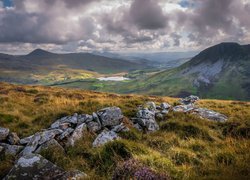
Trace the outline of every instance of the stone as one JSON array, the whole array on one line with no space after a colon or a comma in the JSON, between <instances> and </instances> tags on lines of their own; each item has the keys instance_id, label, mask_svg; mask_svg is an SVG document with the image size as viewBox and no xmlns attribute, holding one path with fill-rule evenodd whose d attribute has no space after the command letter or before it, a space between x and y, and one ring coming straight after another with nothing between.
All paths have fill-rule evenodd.
<instances>
[{"instance_id":1,"label":"stone","mask_svg":"<svg viewBox=\"0 0 250 180\"><path fill-rule=\"evenodd\" d=\"M100 130L101 130L101 125L99 123L92 121L87 123L88 130L92 132L96 132Z\"/></svg>"},{"instance_id":2,"label":"stone","mask_svg":"<svg viewBox=\"0 0 250 180\"><path fill-rule=\"evenodd\" d=\"M76 113L72 116L67 116L55 121L51 126L52 129L56 129L60 127L61 124L66 123L77 124L78 120L78 114Z\"/></svg>"},{"instance_id":3,"label":"stone","mask_svg":"<svg viewBox=\"0 0 250 180\"><path fill-rule=\"evenodd\" d=\"M69 128L65 130L59 137L60 140L64 140L62 139L69 137L70 135L74 130L73 128Z\"/></svg>"},{"instance_id":4,"label":"stone","mask_svg":"<svg viewBox=\"0 0 250 180\"><path fill-rule=\"evenodd\" d=\"M136 116L137 118L148 119L154 119L155 117L155 113L151 111L146 108L138 111Z\"/></svg>"},{"instance_id":5,"label":"stone","mask_svg":"<svg viewBox=\"0 0 250 180\"><path fill-rule=\"evenodd\" d=\"M151 101L146 103L146 108L150 110L151 111L156 111L156 104L153 102Z\"/></svg>"},{"instance_id":6,"label":"stone","mask_svg":"<svg viewBox=\"0 0 250 180\"><path fill-rule=\"evenodd\" d=\"M41 133L37 133L33 136L32 137L29 142L21 153L21 155L24 155L33 153L37 148L39 144L39 142L41 138Z\"/></svg>"},{"instance_id":7,"label":"stone","mask_svg":"<svg viewBox=\"0 0 250 180\"><path fill-rule=\"evenodd\" d=\"M76 128L72 134L68 139L67 145L74 146L75 142L83 137L84 131L88 130L87 129L87 125L84 123L80 125L76 127Z\"/></svg>"},{"instance_id":8,"label":"stone","mask_svg":"<svg viewBox=\"0 0 250 180\"><path fill-rule=\"evenodd\" d=\"M155 118L159 120L160 120L164 119L164 115L161 113L159 112L155 114Z\"/></svg>"},{"instance_id":9,"label":"stone","mask_svg":"<svg viewBox=\"0 0 250 180\"><path fill-rule=\"evenodd\" d=\"M57 166L40 155L38 154L28 154L19 158L14 166L7 175L4 179L14 179L21 180L26 179L24 180L43 179L63 179L61 180L71 179L78 176L75 175L77 174L69 174L71 173L65 171L61 168Z\"/></svg>"},{"instance_id":10,"label":"stone","mask_svg":"<svg viewBox=\"0 0 250 180\"><path fill-rule=\"evenodd\" d=\"M93 121L98 123L101 128L102 125L101 121L98 116L95 112L94 112L93 111L92 118L93 116Z\"/></svg>"},{"instance_id":11,"label":"stone","mask_svg":"<svg viewBox=\"0 0 250 180\"><path fill-rule=\"evenodd\" d=\"M113 141L120 138L119 137L114 131L103 130L102 133L99 134L96 138L93 143L93 147L98 147L103 145L111 141Z\"/></svg>"},{"instance_id":12,"label":"stone","mask_svg":"<svg viewBox=\"0 0 250 180\"><path fill-rule=\"evenodd\" d=\"M134 125L134 129L135 128L140 131L143 131L143 128L137 123L135 123Z\"/></svg>"},{"instance_id":13,"label":"stone","mask_svg":"<svg viewBox=\"0 0 250 180\"><path fill-rule=\"evenodd\" d=\"M31 136L21 139L20 139L19 143L22 145L24 145L28 144L33 137L35 135L31 135Z\"/></svg>"},{"instance_id":14,"label":"stone","mask_svg":"<svg viewBox=\"0 0 250 180\"><path fill-rule=\"evenodd\" d=\"M9 130L9 129L1 127L0 128L0 141L2 141L6 140L7 136L8 136L10 131Z\"/></svg>"},{"instance_id":15,"label":"stone","mask_svg":"<svg viewBox=\"0 0 250 180\"><path fill-rule=\"evenodd\" d=\"M122 122L121 121L123 118L122 112L120 108L118 107L107 107L109 108L105 108L98 111L97 114L99 116L101 123L103 127L114 126L118 125Z\"/></svg>"},{"instance_id":16,"label":"stone","mask_svg":"<svg viewBox=\"0 0 250 180\"><path fill-rule=\"evenodd\" d=\"M53 129L51 130L47 130L43 132L40 133L41 139L39 141L39 145L40 145L54 138L55 138L56 135L59 135L63 133L64 132L60 129Z\"/></svg>"},{"instance_id":17,"label":"stone","mask_svg":"<svg viewBox=\"0 0 250 180\"><path fill-rule=\"evenodd\" d=\"M17 155L24 147L22 146L15 145L11 145L4 143L0 143L0 147L1 145L4 149L5 154Z\"/></svg>"},{"instance_id":18,"label":"stone","mask_svg":"<svg viewBox=\"0 0 250 180\"><path fill-rule=\"evenodd\" d=\"M160 107L162 108L160 109L166 110L171 108L171 105L167 103L161 103Z\"/></svg>"},{"instance_id":19,"label":"stone","mask_svg":"<svg viewBox=\"0 0 250 180\"><path fill-rule=\"evenodd\" d=\"M78 116L78 120L77 125L78 125L92 121L93 121L93 116L87 114L83 114Z\"/></svg>"},{"instance_id":20,"label":"stone","mask_svg":"<svg viewBox=\"0 0 250 180\"><path fill-rule=\"evenodd\" d=\"M198 108L194 110L194 114L196 114L200 116L202 118L203 118L214 121L219 122L223 122L227 121L228 117L220 113L216 112L215 111L204 108Z\"/></svg>"},{"instance_id":21,"label":"stone","mask_svg":"<svg viewBox=\"0 0 250 180\"><path fill-rule=\"evenodd\" d=\"M125 132L129 131L129 127L128 129L122 122L121 124L116 126L111 129L113 131L117 133L121 132Z\"/></svg>"},{"instance_id":22,"label":"stone","mask_svg":"<svg viewBox=\"0 0 250 180\"><path fill-rule=\"evenodd\" d=\"M4 147L2 146L0 146L0 156L4 151Z\"/></svg>"},{"instance_id":23,"label":"stone","mask_svg":"<svg viewBox=\"0 0 250 180\"><path fill-rule=\"evenodd\" d=\"M190 95L190 96L183 98L180 100L181 104L185 105L192 104L199 100L199 97L198 96Z\"/></svg>"},{"instance_id":24,"label":"stone","mask_svg":"<svg viewBox=\"0 0 250 180\"><path fill-rule=\"evenodd\" d=\"M74 171L67 172L64 176L67 180L69 179L74 180L78 180L83 179L88 177L87 174L84 173L78 170L74 170Z\"/></svg>"},{"instance_id":25,"label":"stone","mask_svg":"<svg viewBox=\"0 0 250 180\"><path fill-rule=\"evenodd\" d=\"M64 151L64 148L54 139L52 139L46 142L40 146L39 146L35 152L35 153L39 153L43 150L50 148L56 149L57 151L59 150Z\"/></svg>"},{"instance_id":26,"label":"stone","mask_svg":"<svg viewBox=\"0 0 250 180\"><path fill-rule=\"evenodd\" d=\"M7 141L10 143L8 144L15 145L19 144L20 140L20 138L18 137L16 133L11 132L11 134L10 132L7 138Z\"/></svg>"},{"instance_id":27,"label":"stone","mask_svg":"<svg viewBox=\"0 0 250 180\"><path fill-rule=\"evenodd\" d=\"M189 112L194 110L196 108L192 105L194 104L190 104L186 105L180 105L173 107L173 111L176 112Z\"/></svg>"},{"instance_id":28,"label":"stone","mask_svg":"<svg viewBox=\"0 0 250 180\"><path fill-rule=\"evenodd\" d=\"M69 123L63 123L59 125L59 127L61 130L65 130L70 127L71 127L71 124Z\"/></svg>"},{"instance_id":29,"label":"stone","mask_svg":"<svg viewBox=\"0 0 250 180\"><path fill-rule=\"evenodd\" d=\"M151 132L159 130L159 126L156 121L155 118L148 119L138 118L134 118L131 120L135 123L133 124L137 124L142 128L140 129L145 130ZM136 128L139 129L141 128Z\"/></svg>"}]
</instances>

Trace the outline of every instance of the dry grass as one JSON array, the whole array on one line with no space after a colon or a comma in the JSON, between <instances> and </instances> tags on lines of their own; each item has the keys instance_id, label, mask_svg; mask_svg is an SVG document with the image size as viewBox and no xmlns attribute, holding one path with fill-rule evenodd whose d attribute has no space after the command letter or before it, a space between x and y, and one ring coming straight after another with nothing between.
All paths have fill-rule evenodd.
<instances>
[{"instance_id":1,"label":"dry grass","mask_svg":"<svg viewBox=\"0 0 250 180\"><path fill-rule=\"evenodd\" d=\"M120 134L123 140L112 142L100 148L92 148L92 143L96 135L88 133L77 143L75 147L66 149L66 154L54 151L46 151L42 154L51 161L68 170L73 169L79 169L89 174L90 179L110 179L115 168L116 164L126 160L132 158L160 173L167 173L174 179L250 179L250 155L249 151L250 145L250 102L244 102L226 101L210 100L200 100L199 106L215 110L225 114L230 117L227 123L217 123L200 119L195 116L181 113L169 113L160 123L161 130L157 132L149 134L143 134L133 129L127 133ZM159 103L164 101L173 104L178 100L174 98L149 96L121 95L95 92L76 90L68 90L60 88L21 86L0 83L0 126L9 128L20 136L23 137L30 135L41 129L46 128L54 121L60 117L77 112L80 113L91 113L101 108L109 106L117 106L121 108L125 116L129 118L135 115L137 106L147 101L151 100ZM0 156L0 179L6 173L14 162L14 158Z\"/></svg>"}]
</instances>

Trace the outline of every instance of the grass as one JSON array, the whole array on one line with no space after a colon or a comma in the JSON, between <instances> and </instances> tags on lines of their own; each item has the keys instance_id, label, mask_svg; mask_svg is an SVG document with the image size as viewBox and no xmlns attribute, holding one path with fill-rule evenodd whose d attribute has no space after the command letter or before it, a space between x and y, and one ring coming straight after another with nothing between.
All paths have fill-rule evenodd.
<instances>
[{"instance_id":1,"label":"grass","mask_svg":"<svg viewBox=\"0 0 250 180\"><path fill-rule=\"evenodd\" d=\"M42 152L43 156L59 166L67 170L78 169L88 174L90 179L111 179L114 172L117 166L122 163L132 159L160 174L166 174L173 179L249 179L250 175L250 155L249 151L250 143L250 103L246 102L215 100L201 100L198 104L202 107L208 108L222 113L228 116L229 120L225 123L217 123L201 119L193 115L172 112L165 116L163 120L159 121L160 130L156 132L148 134L144 134L132 128L131 131L119 134L123 139L109 143L102 147L98 148L92 148L92 143L96 136L94 133L86 133L82 139L78 141L74 147L65 148L65 152L52 150L49 149ZM127 118L135 116L137 106L148 101L155 101L156 103L165 102L172 104L176 104L177 99L167 97L128 95L122 95L89 91L51 87L33 86L20 86L3 83L0 83L0 122L1 126L6 127L15 132L21 137L25 137L47 127L58 118L77 112L80 113L91 113L101 108L109 106L116 106L120 107ZM14 158L0 155L0 178L4 177L14 163Z\"/></svg>"}]
</instances>

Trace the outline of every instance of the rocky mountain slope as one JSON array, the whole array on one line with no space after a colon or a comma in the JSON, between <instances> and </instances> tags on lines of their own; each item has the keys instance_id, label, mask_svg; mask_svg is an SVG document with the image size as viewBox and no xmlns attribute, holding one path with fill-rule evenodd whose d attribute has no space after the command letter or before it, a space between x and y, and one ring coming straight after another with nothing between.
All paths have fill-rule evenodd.
<instances>
[{"instance_id":1,"label":"rocky mountain slope","mask_svg":"<svg viewBox=\"0 0 250 180\"><path fill-rule=\"evenodd\" d=\"M195 96L190 96L181 100L167 97L124 95L46 87L22 86L0 83L0 120L1 124L0 133L0 178L10 179L14 177L27 178L40 177L44 176L59 179L76 178L99 179L147 178L156 179L195 179L199 178L210 179L248 179L250 175L249 168L249 133L250 104L246 102L209 100L200 100ZM53 167L53 171L48 170Z\"/></svg>"},{"instance_id":2,"label":"rocky mountain slope","mask_svg":"<svg viewBox=\"0 0 250 180\"><path fill-rule=\"evenodd\" d=\"M250 82L249 80L250 76L249 72L250 66L250 45L240 45L236 43L221 43L203 51L186 63L177 68L161 72L148 78L139 80L136 82L132 82L120 88L119 92L132 93L141 93L158 95L179 96L183 96L191 94L196 94L204 98L231 99L246 100L250 100Z\"/></svg>"}]
</instances>

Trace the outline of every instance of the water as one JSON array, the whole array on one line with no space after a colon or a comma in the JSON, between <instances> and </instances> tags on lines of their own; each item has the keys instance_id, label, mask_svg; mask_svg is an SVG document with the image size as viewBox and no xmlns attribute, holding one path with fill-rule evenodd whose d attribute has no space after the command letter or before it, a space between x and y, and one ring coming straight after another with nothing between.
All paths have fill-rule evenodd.
<instances>
[{"instance_id":1,"label":"water","mask_svg":"<svg viewBox=\"0 0 250 180\"><path fill-rule=\"evenodd\" d=\"M129 80L129 78L127 78L120 76L115 76L111 77L103 77L97 78L98 80L103 81L120 81Z\"/></svg>"}]
</instances>

